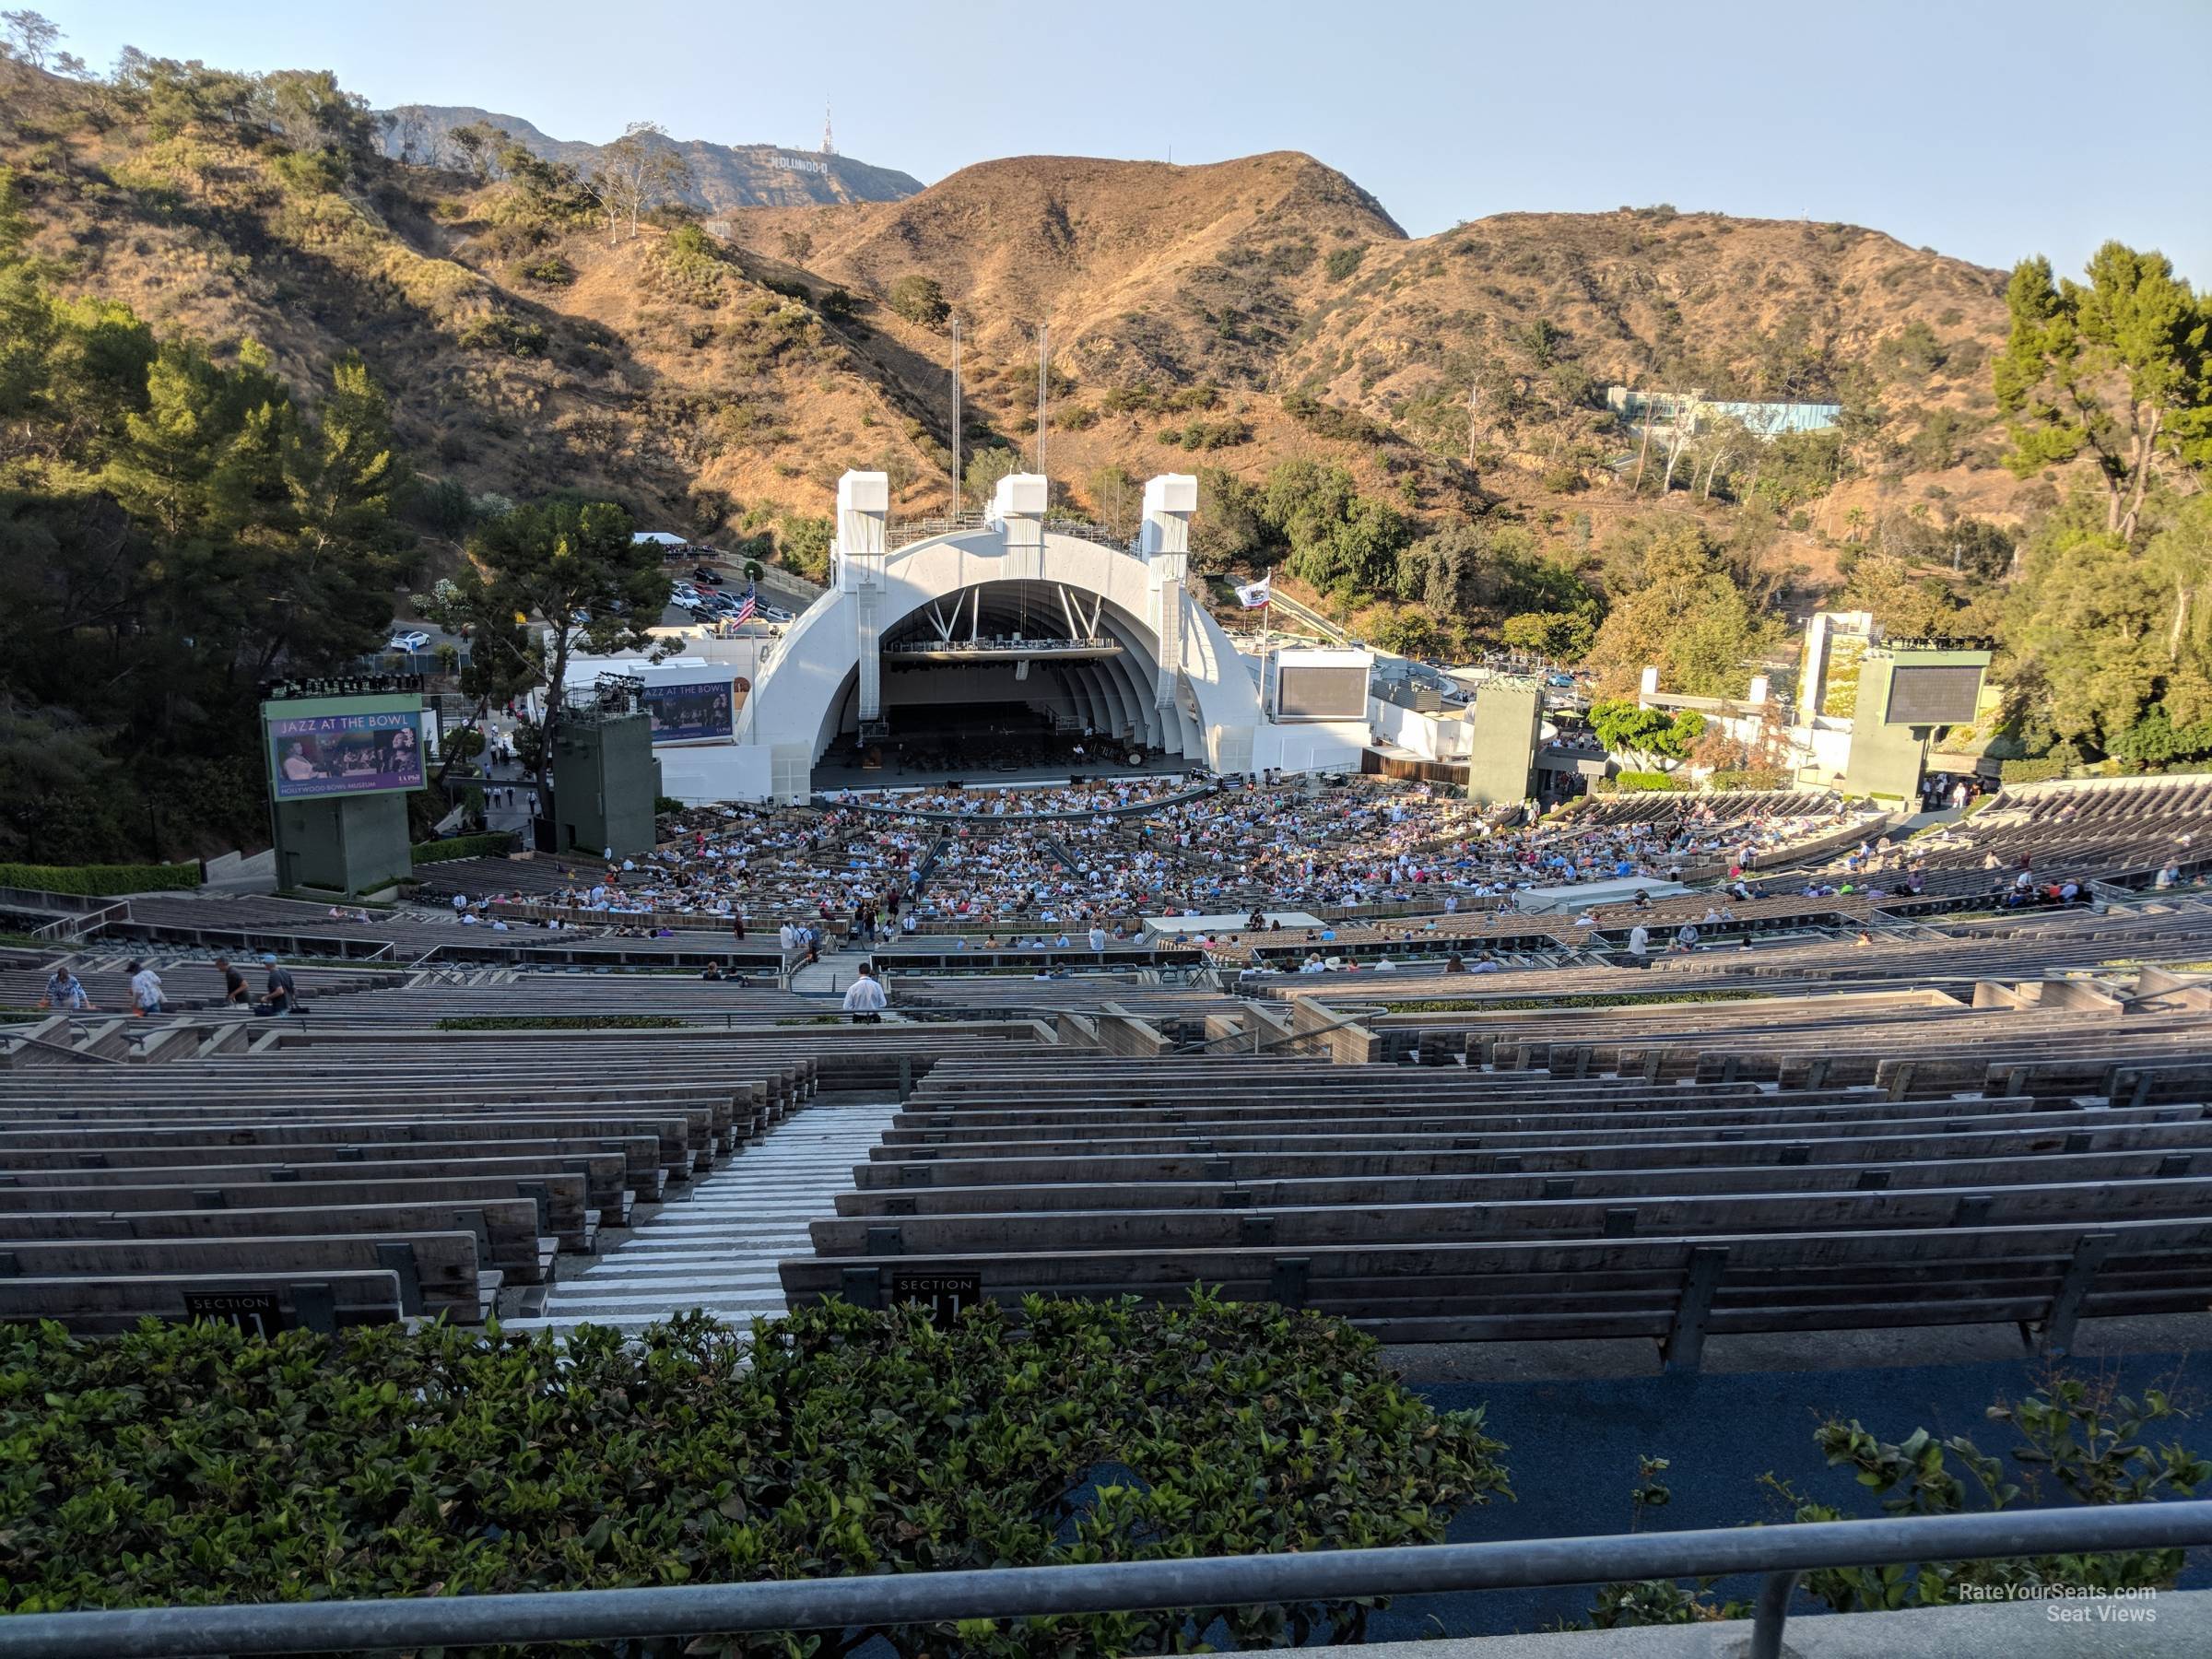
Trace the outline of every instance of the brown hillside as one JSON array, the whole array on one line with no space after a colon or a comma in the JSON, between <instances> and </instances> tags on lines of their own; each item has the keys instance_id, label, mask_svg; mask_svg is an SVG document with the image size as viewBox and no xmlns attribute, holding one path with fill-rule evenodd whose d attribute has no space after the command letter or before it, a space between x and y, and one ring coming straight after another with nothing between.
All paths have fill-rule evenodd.
<instances>
[{"instance_id":1,"label":"brown hillside","mask_svg":"<svg viewBox=\"0 0 2212 1659\"><path fill-rule=\"evenodd\" d=\"M1327 249L1405 235L1373 199L1345 176L1300 153L1277 152L1203 167L1067 158L1018 158L971 166L904 202L850 207L762 209L732 216L738 239L765 256L791 231L812 236L808 271L862 292L884 294L900 276L916 273L936 278L983 354L1016 353L1039 322L1052 324L1057 355L1086 376L1216 371L1263 381L1315 291L1312 278Z\"/></svg>"},{"instance_id":2,"label":"brown hillside","mask_svg":"<svg viewBox=\"0 0 2212 1659\"><path fill-rule=\"evenodd\" d=\"M1856 477L1807 521L1915 506L2008 512L2023 488L1996 467L1986 358L2003 335L1998 275L1849 227L1641 211L1496 217L1414 241L1352 181L1302 154L1275 153L1203 167L1049 157L984 162L898 203L741 209L718 219L725 248L657 226L611 244L602 226L524 212L512 186L379 159L339 191L302 183L278 165L281 147L218 130L159 138L104 107L99 88L44 80L0 113L0 147L65 290L126 300L164 328L261 343L306 388L346 349L359 350L386 387L425 471L516 497L566 485L615 494L649 519L736 534L827 510L836 475L849 465L883 466L909 512L944 505L949 406L947 333L900 319L886 301L901 276L933 276L966 322L969 450L994 432L1027 445L1034 417L1034 325L1051 324L1055 377L1050 468L1077 505L1123 519L1132 504L1099 476L1217 466L1251 477L1294 455L1344 464L1369 488L1433 520L1501 505L1548 532L1582 518L1596 530L1636 503L1614 468L1630 444L1603 408L1605 384L1852 401L1867 415L1853 438ZM1823 563L1809 535L1790 556L1818 572Z\"/></svg>"}]
</instances>

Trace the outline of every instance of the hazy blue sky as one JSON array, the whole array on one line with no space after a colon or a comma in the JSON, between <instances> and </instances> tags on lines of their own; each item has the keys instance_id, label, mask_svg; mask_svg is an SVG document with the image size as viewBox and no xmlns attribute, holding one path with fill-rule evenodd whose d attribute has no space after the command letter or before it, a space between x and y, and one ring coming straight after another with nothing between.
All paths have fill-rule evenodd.
<instances>
[{"instance_id":1,"label":"hazy blue sky","mask_svg":"<svg viewBox=\"0 0 2212 1659\"><path fill-rule=\"evenodd\" d=\"M1416 235L1503 209L1605 210L1626 203L1857 222L1989 265L2041 251L2072 270L2106 237L2163 248L2199 286L2212 281L2212 170L2204 165L2205 65L2212 59L2212 0L1684 0L1683 4L1243 3L998 4L670 4L661 0L377 0L342 6L288 0L31 0L68 31L70 46L103 68L122 45L239 68L326 67L373 101L473 104L525 117L556 136L604 141L632 119L655 119L679 136L813 147L830 98L841 152L933 182L971 162L1012 154L1065 153L1207 161L1275 148L1301 148L1353 176Z\"/></svg>"}]
</instances>

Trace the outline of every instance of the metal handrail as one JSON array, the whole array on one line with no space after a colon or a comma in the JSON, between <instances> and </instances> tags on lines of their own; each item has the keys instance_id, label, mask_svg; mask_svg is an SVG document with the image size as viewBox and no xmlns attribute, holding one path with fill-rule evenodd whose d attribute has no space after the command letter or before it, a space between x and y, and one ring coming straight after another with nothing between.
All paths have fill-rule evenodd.
<instances>
[{"instance_id":1,"label":"metal handrail","mask_svg":"<svg viewBox=\"0 0 2212 1659\"><path fill-rule=\"evenodd\" d=\"M18 1615L0 1619L0 1659L181 1659L186 1655L349 1652L920 1624L1592 1583L1762 1574L1749 1659L1777 1659L1794 1581L1806 1570L2197 1546L2212 1542L2212 1501L2199 1500L1583 1537L648 1588Z\"/></svg>"}]
</instances>

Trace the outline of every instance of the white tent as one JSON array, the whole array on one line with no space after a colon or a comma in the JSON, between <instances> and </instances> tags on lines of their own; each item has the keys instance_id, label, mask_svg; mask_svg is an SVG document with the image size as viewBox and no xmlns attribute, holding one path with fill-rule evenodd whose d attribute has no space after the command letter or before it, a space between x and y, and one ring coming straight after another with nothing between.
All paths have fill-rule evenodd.
<instances>
[{"instance_id":1,"label":"white tent","mask_svg":"<svg viewBox=\"0 0 2212 1659\"><path fill-rule=\"evenodd\" d=\"M651 543L664 547L688 546L686 537L668 532L649 531L633 533L633 545Z\"/></svg>"}]
</instances>

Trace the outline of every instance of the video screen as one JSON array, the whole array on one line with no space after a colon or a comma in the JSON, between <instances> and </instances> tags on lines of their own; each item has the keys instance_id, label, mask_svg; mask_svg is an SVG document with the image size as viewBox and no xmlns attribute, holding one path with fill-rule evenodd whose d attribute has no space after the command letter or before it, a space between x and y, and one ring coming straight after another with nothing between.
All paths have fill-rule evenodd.
<instances>
[{"instance_id":1,"label":"video screen","mask_svg":"<svg viewBox=\"0 0 2212 1659\"><path fill-rule=\"evenodd\" d=\"M1349 721L1365 719L1367 713L1369 670L1364 666L1283 666L1279 671L1277 687L1277 718L1283 720Z\"/></svg>"},{"instance_id":2,"label":"video screen","mask_svg":"<svg viewBox=\"0 0 2212 1659\"><path fill-rule=\"evenodd\" d=\"M423 787L425 780L419 710L271 719L266 723L274 788L277 800L411 790Z\"/></svg>"},{"instance_id":3,"label":"video screen","mask_svg":"<svg viewBox=\"0 0 2212 1659\"><path fill-rule=\"evenodd\" d=\"M1893 669L1886 723L1895 724L1955 725L1971 724L1975 717L1984 670L1977 665L1900 665Z\"/></svg>"},{"instance_id":4,"label":"video screen","mask_svg":"<svg viewBox=\"0 0 2212 1659\"><path fill-rule=\"evenodd\" d=\"M704 682L687 682L644 687L641 701L651 720L653 742L659 743L725 738L734 735L735 711L743 695L735 689L745 682L723 679Z\"/></svg>"}]
</instances>

